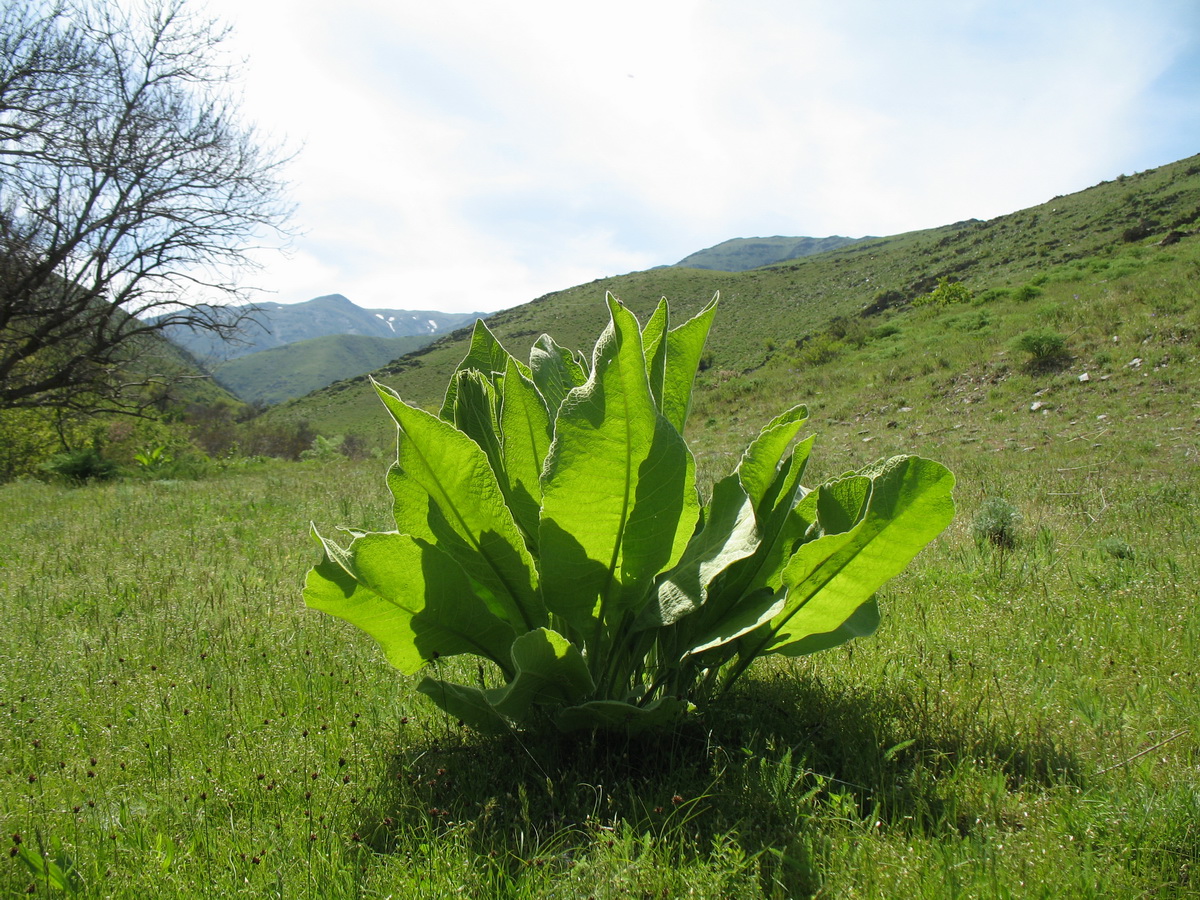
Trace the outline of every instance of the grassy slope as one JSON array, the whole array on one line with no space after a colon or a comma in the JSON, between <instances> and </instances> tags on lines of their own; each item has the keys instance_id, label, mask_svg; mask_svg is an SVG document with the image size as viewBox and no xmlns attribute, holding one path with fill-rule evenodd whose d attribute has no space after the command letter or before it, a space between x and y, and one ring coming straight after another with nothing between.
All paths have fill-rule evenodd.
<instances>
[{"instance_id":1,"label":"grassy slope","mask_svg":"<svg viewBox=\"0 0 1200 900\"><path fill-rule=\"evenodd\" d=\"M238 397L211 377L203 374L204 370L189 353L169 341L156 337L151 351L139 361L134 377L146 377L146 372L152 376L162 374L170 383L169 394L178 405L203 405L208 406L224 404L237 409L245 404Z\"/></svg>"},{"instance_id":2,"label":"grassy slope","mask_svg":"<svg viewBox=\"0 0 1200 900\"><path fill-rule=\"evenodd\" d=\"M818 441L809 482L901 448L937 457L957 472L958 521L881 595L886 618L877 636L797 663L770 662L704 725L652 742L487 741L463 732L422 700L364 636L299 605L299 580L314 556L305 523L387 527L384 462L274 465L203 483L130 483L70 490L28 483L4 487L6 578L0 612L9 626L0 638L0 828L29 846L63 844L90 896L193 896L200 891L324 897L563 896L837 897L1194 897L1200 752L1200 560L1193 550L1200 516L1200 318L1192 276L1200 265L1200 240L1130 256L1123 273L1059 270L1038 296L898 314L902 330L802 368L780 351L749 379L716 374L693 414L692 437L704 478L721 474L753 431L790 399L811 398ZM1013 337L1047 320L1067 334L1071 356L1052 368L1029 368L1008 346ZM985 499L1006 498L1021 515L1011 550L975 543L971 527ZM0 892L51 894L16 857L0 861ZM464 678L471 663L449 662Z\"/></svg>"},{"instance_id":3,"label":"grassy slope","mask_svg":"<svg viewBox=\"0 0 1200 900\"><path fill-rule=\"evenodd\" d=\"M375 369L396 358L430 343L434 337L425 335L389 338L355 335L329 335L265 350L217 365L213 377L245 401L273 404L305 395L335 381L353 377Z\"/></svg>"},{"instance_id":4,"label":"grassy slope","mask_svg":"<svg viewBox=\"0 0 1200 900\"><path fill-rule=\"evenodd\" d=\"M604 279L558 292L490 317L489 326L519 358L543 331L570 348L590 347L606 320L603 295L611 291L643 318L662 296L668 297L678 317L694 313L719 292L723 303L710 339L716 369L742 376L768 363L774 348L819 332L833 316L857 317L879 295L891 291L906 301L932 288L941 276L965 281L976 294L995 288L1015 288L1053 267L1086 261L1124 258L1133 247L1122 239L1128 229L1146 225L1141 245L1159 239L1173 228L1191 225L1200 215L1200 157L1195 157L985 222L970 222L859 243L846 248L790 263L739 273L663 268ZM385 444L391 427L364 377L338 383L278 409L272 416L308 420L321 433L359 432ZM427 406L439 403L448 375L464 354L469 330L460 330L373 373L413 402Z\"/></svg>"}]
</instances>

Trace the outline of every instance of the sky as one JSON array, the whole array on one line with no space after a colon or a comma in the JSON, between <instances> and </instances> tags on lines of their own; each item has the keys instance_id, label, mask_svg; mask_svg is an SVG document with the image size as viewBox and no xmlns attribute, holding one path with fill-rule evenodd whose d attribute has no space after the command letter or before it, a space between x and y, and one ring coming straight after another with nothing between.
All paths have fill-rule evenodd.
<instances>
[{"instance_id":1,"label":"sky","mask_svg":"<svg viewBox=\"0 0 1200 900\"><path fill-rule=\"evenodd\" d=\"M1195 0L774 0L613 0L573 3L556 0L324 0L196 0L233 29L226 49L243 59L241 111L263 137L296 151L288 169L295 235L286 251L262 250L251 282L267 290L258 300L289 303L337 292L366 308L496 311L593 279L668 264L732 237L886 235L1012 212L1108 180L1200 153L1200 3Z\"/></svg>"}]
</instances>

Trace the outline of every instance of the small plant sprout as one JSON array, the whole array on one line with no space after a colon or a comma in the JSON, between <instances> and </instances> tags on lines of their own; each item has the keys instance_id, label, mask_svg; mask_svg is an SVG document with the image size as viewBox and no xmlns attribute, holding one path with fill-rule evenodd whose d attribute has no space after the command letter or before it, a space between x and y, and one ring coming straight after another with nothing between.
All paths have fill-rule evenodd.
<instances>
[{"instance_id":1,"label":"small plant sprout","mask_svg":"<svg viewBox=\"0 0 1200 900\"><path fill-rule=\"evenodd\" d=\"M682 435L716 302L674 329L664 299L643 326L618 300L607 298L611 320L588 359L543 336L533 345L528 366L510 355L480 320L437 415L409 405L386 386L375 387L398 426L398 456L387 477L394 498L395 532L354 534L348 547L317 535L325 556L306 578L306 604L345 619L378 640L390 663L408 674L457 654L472 654L489 662L495 687L449 682L440 663L417 687L442 709L476 729L494 732L551 722L562 730L609 728L636 731L664 726L726 690L762 655L807 655L874 632L881 617L873 594L949 524L953 515L953 476L937 462L900 455L808 490L800 485L814 438L796 441L808 417L804 406L792 406L764 426L731 474L716 483L705 506L697 491L695 462Z\"/></svg>"},{"instance_id":2,"label":"small plant sprout","mask_svg":"<svg viewBox=\"0 0 1200 900\"><path fill-rule=\"evenodd\" d=\"M982 548L989 545L1002 550L1012 550L1017 544L1021 514L1010 502L1000 497L990 497L982 503L972 523L972 530L977 544Z\"/></svg>"}]
</instances>

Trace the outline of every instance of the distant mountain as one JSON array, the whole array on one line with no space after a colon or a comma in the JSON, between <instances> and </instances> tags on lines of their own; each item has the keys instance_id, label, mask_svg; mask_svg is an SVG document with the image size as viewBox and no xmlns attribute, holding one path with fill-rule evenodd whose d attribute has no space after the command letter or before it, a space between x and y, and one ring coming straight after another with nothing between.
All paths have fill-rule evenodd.
<instances>
[{"instance_id":1,"label":"distant mountain","mask_svg":"<svg viewBox=\"0 0 1200 900\"><path fill-rule=\"evenodd\" d=\"M368 309L357 306L341 294L331 294L296 304L263 303L254 305L252 320L247 322L236 341L224 342L210 332L183 327L168 329L167 335L204 364L214 367L222 362L243 357L271 348L331 335L355 335L368 337L387 338L440 334L473 322L482 313L451 313L424 310ZM232 316L245 313L250 307L233 307L219 312Z\"/></svg>"},{"instance_id":2,"label":"distant mountain","mask_svg":"<svg viewBox=\"0 0 1200 900\"><path fill-rule=\"evenodd\" d=\"M837 236L823 238L775 236L771 237L735 238L691 254L674 265L681 267L737 272L834 250L869 238L853 238Z\"/></svg>"},{"instance_id":3,"label":"distant mountain","mask_svg":"<svg viewBox=\"0 0 1200 900\"><path fill-rule=\"evenodd\" d=\"M336 334L303 340L245 355L217 365L212 369L215 381L246 401L273 404L302 396L336 381L357 376L372 371L401 356L424 346L436 339L436 335L428 334L393 337L380 337L350 334Z\"/></svg>"}]
</instances>

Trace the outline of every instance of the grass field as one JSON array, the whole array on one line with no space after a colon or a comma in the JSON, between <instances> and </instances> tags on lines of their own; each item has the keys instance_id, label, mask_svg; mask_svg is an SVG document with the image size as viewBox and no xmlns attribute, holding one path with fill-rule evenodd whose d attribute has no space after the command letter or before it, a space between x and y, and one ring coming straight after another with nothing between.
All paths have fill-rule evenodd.
<instances>
[{"instance_id":1,"label":"grass field","mask_svg":"<svg viewBox=\"0 0 1200 900\"><path fill-rule=\"evenodd\" d=\"M1144 359L1182 347L1179 360L1133 368L1114 356L1108 381L1078 382L1079 358L1052 372L1017 372L989 382L990 355L972 369L933 363L930 374L873 389L888 360L805 369L820 435L815 461L827 475L901 446L938 457L958 472L960 518L881 596L885 620L877 636L798 662L762 662L738 693L703 719L655 739L537 737L481 739L439 714L358 631L301 606L301 579L318 554L306 533L308 522L386 528L389 506L380 461L252 465L200 482L130 482L74 488L22 482L0 488L4 548L0 652L0 815L9 850L0 866L0 891L12 896L549 897L1180 897L1200 895L1200 641L1195 343L1138 344ZM754 428L764 394L775 400L793 369L785 365L751 392L711 390L694 414L694 445L710 477L732 460L731 447ZM1166 287L1143 301L1124 297L1125 329L1139 329ZM1020 329L1026 304L991 306L992 321ZM931 312L929 329L909 328L909 340L928 339L946 323ZM1036 392L1053 401L1045 414L1027 409ZM968 341L943 341L941 353L969 353ZM1195 311L1184 303L1170 321L1182 329ZM1071 341L1088 354L1082 326Z\"/></svg>"}]
</instances>

